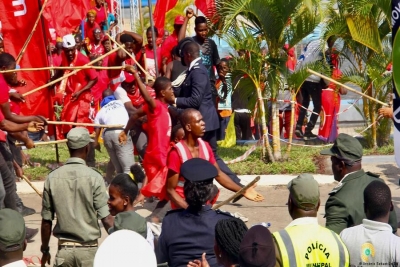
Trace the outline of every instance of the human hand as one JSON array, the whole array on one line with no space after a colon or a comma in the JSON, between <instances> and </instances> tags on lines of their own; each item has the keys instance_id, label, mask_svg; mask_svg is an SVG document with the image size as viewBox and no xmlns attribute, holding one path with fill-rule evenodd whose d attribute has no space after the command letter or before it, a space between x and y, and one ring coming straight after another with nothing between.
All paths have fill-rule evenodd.
<instances>
[{"instance_id":1,"label":"human hand","mask_svg":"<svg viewBox=\"0 0 400 267\"><path fill-rule=\"evenodd\" d=\"M34 121L31 121L33 122L29 122L27 129L30 132L37 132L43 129L44 129L44 125L45 124Z\"/></svg>"},{"instance_id":2,"label":"human hand","mask_svg":"<svg viewBox=\"0 0 400 267\"><path fill-rule=\"evenodd\" d=\"M34 121L38 122L39 123L44 123L42 124L47 125L47 121L46 118L42 117L44 116L36 115Z\"/></svg>"},{"instance_id":3,"label":"human hand","mask_svg":"<svg viewBox=\"0 0 400 267\"><path fill-rule=\"evenodd\" d=\"M78 100L79 97L81 93L80 91L76 92L71 95L71 101L73 102L77 100Z\"/></svg>"},{"instance_id":4,"label":"human hand","mask_svg":"<svg viewBox=\"0 0 400 267\"><path fill-rule=\"evenodd\" d=\"M125 71L126 71L132 74L137 74L137 71L134 66L130 65L126 65L125 67Z\"/></svg>"},{"instance_id":5,"label":"human hand","mask_svg":"<svg viewBox=\"0 0 400 267\"><path fill-rule=\"evenodd\" d=\"M122 131L119 135L118 139L120 144L123 145L125 145L127 141L127 136L125 132L126 131Z\"/></svg>"},{"instance_id":6,"label":"human hand","mask_svg":"<svg viewBox=\"0 0 400 267\"><path fill-rule=\"evenodd\" d=\"M22 87L27 85L27 82L25 80L21 79L19 80L18 81L17 87L18 85L18 87Z\"/></svg>"},{"instance_id":7,"label":"human hand","mask_svg":"<svg viewBox=\"0 0 400 267\"><path fill-rule=\"evenodd\" d=\"M94 148L100 152L101 152L101 147L99 142L97 141L99 140L95 140L94 144Z\"/></svg>"},{"instance_id":8,"label":"human hand","mask_svg":"<svg viewBox=\"0 0 400 267\"><path fill-rule=\"evenodd\" d=\"M51 258L51 254L49 253L44 253L42 254L41 263L41 267L45 267L47 262L48 265L50 265Z\"/></svg>"},{"instance_id":9,"label":"human hand","mask_svg":"<svg viewBox=\"0 0 400 267\"><path fill-rule=\"evenodd\" d=\"M28 149L34 148L35 147L34 142L32 139L29 138L24 141L25 145L27 148Z\"/></svg>"},{"instance_id":10,"label":"human hand","mask_svg":"<svg viewBox=\"0 0 400 267\"><path fill-rule=\"evenodd\" d=\"M11 92L9 93L9 97L12 101L19 102L25 102L25 99L23 95L17 92ZM25 84L26 86L26 83Z\"/></svg>"},{"instance_id":11,"label":"human hand","mask_svg":"<svg viewBox=\"0 0 400 267\"><path fill-rule=\"evenodd\" d=\"M248 189L247 188L246 192L242 195L246 198L252 201L259 202L265 199L264 198L264 197L255 190L256 184L254 185Z\"/></svg>"},{"instance_id":12,"label":"human hand","mask_svg":"<svg viewBox=\"0 0 400 267\"><path fill-rule=\"evenodd\" d=\"M133 204L133 206L136 206L137 204L141 204L143 207L144 203L145 197L144 195L140 193L136 198Z\"/></svg>"},{"instance_id":13,"label":"human hand","mask_svg":"<svg viewBox=\"0 0 400 267\"><path fill-rule=\"evenodd\" d=\"M381 116L385 117L386 118L393 118L393 107L383 107L378 110L378 114Z\"/></svg>"},{"instance_id":14,"label":"human hand","mask_svg":"<svg viewBox=\"0 0 400 267\"><path fill-rule=\"evenodd\" d=\"M189 20L190 19L194 16L195 16L194 11L192 8L188 8L186 12L186 16Z\"/></svg>"},{"instance_id":15,"label":"human hand","mask_svg":"<svg viewBox=\"0 0 400 267\"><path fill-rule=\"evenodd\" d=\"M194 260L192 263L192 261L188 263L187 267L210 267L210 266L207 261L206 258L206 253L203 253L202 255L202 259L200 260Z\"/></svg>"},{"instance_id":16,"label":"human hand","mask_svg":"<svg viewBox=\"0 0 400 267\"><path fill-rule=\"evenodd\" d=\"M14 167L15 173L17 177L22 177L24 174L24 172L22 168L18 165L14 165Z\"/></svg>"}]
</instances>

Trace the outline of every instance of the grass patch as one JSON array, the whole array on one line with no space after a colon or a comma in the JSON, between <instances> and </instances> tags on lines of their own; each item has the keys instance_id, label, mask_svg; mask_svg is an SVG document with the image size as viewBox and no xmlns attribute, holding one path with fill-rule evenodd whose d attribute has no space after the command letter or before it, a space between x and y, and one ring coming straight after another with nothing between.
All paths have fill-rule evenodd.
<instances>
[{"instance_id":1,"label":"grass patch","mask_svg":"<svg viewBox=\"0 0 400 267\"><path fill-rule=\"evenodd\" d=\"M311 173L317 173L321 172L320 160L319 153L322 148L314 148L293 146L290 158L279 162L265 164L261 159L261 150L258 148L244 161L228 165L234 172L240 175L263 174L288 174ZM29 154L32 162L40 163L41 167L28 167L24 169L26 175L33 180L43 180L49 174L51 165L56 163L55 146L42 146L24 152ZM218 148L219 156L226 161L234 159L244 154L250 147L248 146L237 146L230 148ZM101 152L96 151L96 167L100 172L105 173L105 167L109 158L104 146ZM390 155L394 153L394 145L388 145L375 150L371 149L364 149L364 155ZM68 159L69 155L66 145L59 145L60 162L63 163ZM282 155L284 155L287 146L282 146Z\"/></svg>"}]
</instances>

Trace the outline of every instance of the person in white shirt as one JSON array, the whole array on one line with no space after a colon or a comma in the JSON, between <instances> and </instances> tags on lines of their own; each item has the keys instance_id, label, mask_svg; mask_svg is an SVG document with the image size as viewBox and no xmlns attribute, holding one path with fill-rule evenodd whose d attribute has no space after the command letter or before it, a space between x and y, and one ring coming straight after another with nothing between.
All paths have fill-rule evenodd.
<instances>
[{"instance_id":1,"label":"person in white shirt","mask_svg":"<svg viewBox=\"0 0 400 267\"><path fill-rule=\"evenodd\" d=\"M27 267L23 260L23 252L26 248L27 244L26 237L26 229L24 220L22 216L18 212L11 209L2 209L0 212L0 266L9 267Z\"/></svg>"},{"instance_id":2,"label":"person in white shirt","mask_svg":"<svg viewBox=\"0 0 400 267\"><path fill-rule=\"evenodd\" d=\"M119 134L124 128L129 120L129 116L123 102L116 99L111 89L108 89L103 92L103 99L100 105L101 108L95 118L95 124L110 125L122 125L122 127L112 128L106 128L103 134L104 146L105 146L117 173L130 173L130 166L134 164L134 159L133 144L130 136L125 144L120 144L118 138ZM96 128L95 147L96 149L100 149L99 141L100 133L100 128ZM111 177L106 177L108 183Z\"/></svg>"},{"instance_id":3,"label":"person in white shirt","mask_svg":"<svg viewBox=\"0 0 400 267\"><path fill-rule=\"evenodd\" d=\"M384 183L380 181L373 181L364 189L364 208L366 216L361 225L354 226L343 230L340 235L347 247L350 255L350 260L351 266L362 266L369 265L376 266L380 265L385 266L398 266L400 259L400 238L392 233L392 227L388 224L390 211L394 210L391 198L391 192L389 187Z\"/></svg>"}]
</instances>

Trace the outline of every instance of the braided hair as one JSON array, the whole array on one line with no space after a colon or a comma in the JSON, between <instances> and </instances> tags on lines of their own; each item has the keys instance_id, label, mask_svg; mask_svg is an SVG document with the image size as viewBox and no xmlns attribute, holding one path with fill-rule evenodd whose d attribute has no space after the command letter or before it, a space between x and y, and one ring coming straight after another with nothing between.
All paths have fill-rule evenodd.
<instances>
[{"instance_id":1,"label":"braided hair","mask_svg":"<svg viewBox=\"0 0 400 267\"><path fill-rule=\"evenodd\" d=\"M224 251L229 258L234 265L239 263L239 251L240 245L244 236L248 229L244 222L241 219L234 218L227 219L221 220L216 224L215 229L215 238L216 242L222 251Z\"/></svg>"}]
</instances>

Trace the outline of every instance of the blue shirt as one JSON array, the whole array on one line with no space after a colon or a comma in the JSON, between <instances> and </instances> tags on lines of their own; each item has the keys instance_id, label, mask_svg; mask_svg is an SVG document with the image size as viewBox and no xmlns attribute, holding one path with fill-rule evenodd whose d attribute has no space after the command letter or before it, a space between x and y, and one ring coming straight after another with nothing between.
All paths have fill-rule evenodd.
<instances>
[{"instance_id":1,"label":"blue shirt","mask_svg":"<svg viewBox=\"0 0 400 267\"><path fill-rule=\"evenodd\" d=\"M103 29L105 31L109 30L109 28L112 22L114 22L116 20L114 15L111 13L109 13L107 18L107 22L108 23L104 24Z\"/></svg>"}]
</instances>

